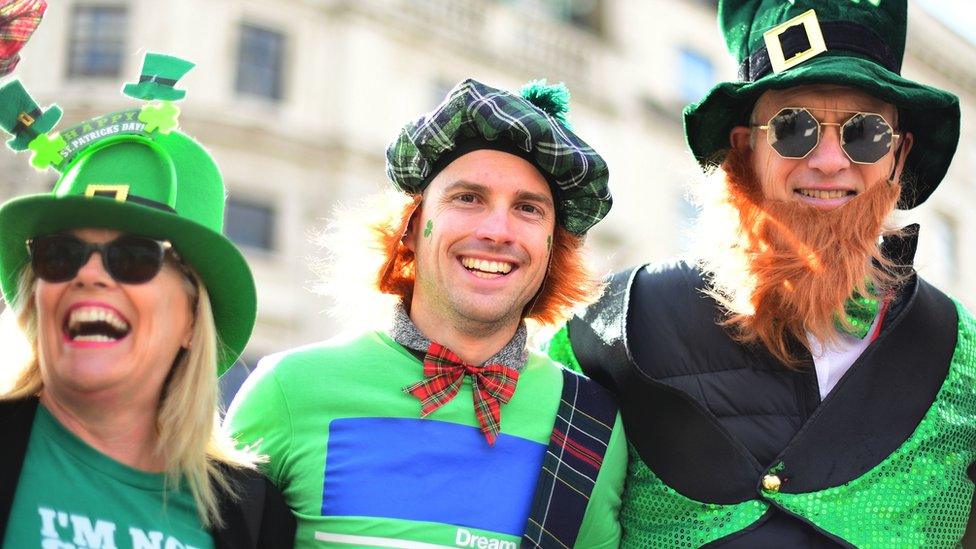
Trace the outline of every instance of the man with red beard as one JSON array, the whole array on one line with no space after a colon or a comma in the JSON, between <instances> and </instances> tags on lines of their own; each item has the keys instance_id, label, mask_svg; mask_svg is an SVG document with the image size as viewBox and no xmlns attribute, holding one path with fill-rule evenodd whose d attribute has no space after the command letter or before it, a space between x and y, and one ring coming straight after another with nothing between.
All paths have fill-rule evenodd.
<instances>
[{"instance_id":1,"label":"man with red beard","mask_svg":"<svg viewBox=\"0 0 976 549\"><path fill-rule=\"evenodd\" d=\"M720 179L703 190L703 241L698 261L639 267L614 275L602 300L574 319L552 340L550 354L579 368L618 394L632 457L621 515L624 547L957 547L971 522L976 454L976 322L962 306L915 275L911 266L918 226L896 229L887 225L893 209L917 207L935 190L947 170L958 140L959 108L956 96L900 77L907 15L906 1L721 0L718 14L729 49L741 64L740 81L722 83L684 113L690 149L706 169L718 166Z\"/></svg>"}]
</instances>

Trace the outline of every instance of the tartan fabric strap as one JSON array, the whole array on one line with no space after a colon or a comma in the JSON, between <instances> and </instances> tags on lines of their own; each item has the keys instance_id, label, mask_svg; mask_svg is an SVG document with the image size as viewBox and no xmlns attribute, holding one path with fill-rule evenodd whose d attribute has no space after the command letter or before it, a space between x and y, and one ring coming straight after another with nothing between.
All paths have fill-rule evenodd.
<instances>
[{"instance_id":1,"label":"tartan fabric strap","mask_svg":"<svg viewBox=\"0 0 976 549\"><path fill-rule=\"evenodd\" d=\"M563 389L549 445L545 454L530 513L520 547L525 548L569 548L574 546L612 434L618 408L611 395L592 380L567 369L563 369Z\"/></svg>"},{"instance_id":2,"label":"tartan fabric strap","mask_svg":"<svg viewBox=\"0 0 976 549\"><path fill-rule=\"evenodd\" d=\"M482 366L467 364L447 348L432 342L424 359L424 380L403 388L404 392L411 394L421 400L421 417L427 416L452 400L458 393L465 377L471 377L474 406L479 425L489 444L493 445L500 430L500 407L511 399L514 394L519 373L514 369L498 364L490 364Z\"/></svg>"},{"instance_id":3,"label":"tartan fabric strap","mask_svg":"<svg viewBox=\"0 0 976 549\"><path fill-rule=\"evenodd\" d=\"M13 71L20 59L19 53L39 24L48 4L43 0L0 0L0 77Z\"/></svg>"}]
</instances>

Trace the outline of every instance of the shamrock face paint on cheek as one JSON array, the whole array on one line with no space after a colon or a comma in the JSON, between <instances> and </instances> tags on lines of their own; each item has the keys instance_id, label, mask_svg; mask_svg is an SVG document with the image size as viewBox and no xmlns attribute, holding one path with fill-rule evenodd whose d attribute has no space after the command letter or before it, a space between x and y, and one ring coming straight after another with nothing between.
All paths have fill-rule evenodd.
<instances>
[{"instance_id":1,"label":"shamrock face paint on cheek","mask_svg":"<svg viewBox=\"0 0 976 549\"><path fill-rule=\"evenodd\" d=\"M551 251L552 243L552 235L547 235L547 251Z\"/></svg>"},{"instance_id":2,"label":"shamrock face paint on cheek","mask_svg":"<svg viewBox=\"0 0 976 549\"><path fill-rule=\"evenodd\" d=\"M429 219L426 224L423 234L425 238L429 238L432 234L433 224L432 220Z\"/></svg>"}]
</instances>

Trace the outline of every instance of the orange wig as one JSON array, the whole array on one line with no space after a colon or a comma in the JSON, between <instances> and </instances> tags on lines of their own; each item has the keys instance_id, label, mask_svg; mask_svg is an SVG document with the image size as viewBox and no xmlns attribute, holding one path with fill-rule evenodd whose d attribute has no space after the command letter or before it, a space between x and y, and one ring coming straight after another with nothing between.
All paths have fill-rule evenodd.
<instances>
[{"instance_id":1,"label":"orange wig","mask_svg":"<svg viewBox=\"0 0 976 549\"><path fill-rule=\"evenodd\" d=\"M585 254L582 237L575 236L557 223L554 232L550 261L546 276L536 296L526 307L522 317L532 319L542 324L551 325L567 320L575 307L589 303L597 297L602 288L602 283L593 273ZM388 223L376 223L371 228L379 249L384 250L385 258L376 277L376 287L380 292L397 296L408 308L412 299L415 276L414 252L401 243L421 202L422 195L412 195L404 205L399 216Z\"/></svg>"}]
</instances>

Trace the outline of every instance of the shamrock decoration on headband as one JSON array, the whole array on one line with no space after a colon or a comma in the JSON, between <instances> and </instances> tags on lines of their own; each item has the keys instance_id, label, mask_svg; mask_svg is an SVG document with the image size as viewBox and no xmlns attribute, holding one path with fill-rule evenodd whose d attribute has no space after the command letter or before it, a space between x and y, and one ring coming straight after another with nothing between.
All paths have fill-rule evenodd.
<instances>
[{"instance_id":1,"label":"shamrock decoration on headband","mask_svg":"<svg viewBox=\"0 0 976 549\"><path fill-rule=\"evenodd\" d=\"M90 120L60 132L51 132L63 114L56 104L43 111L31 97L20 81L14 81L0 88L0 126L14 137L6 143L15 151L32 150L31 164L40 171L52 167L61 171L77 153L101 140L121 134L168 134L178 128L179 109L172 101L182 99L186 92L173 87L195 64L176 57L147 52L139 82L125 85L124 93L131 97L148 101L142 108L121 111Z\"/></svg>"},{"instance_id":2,"label":"shamrock decoration on headband","mask_svg":"<svg viewBox=\"0 0 976 549\"><path fill-rule=\"evenodd\" d=\"M28 147L33 153L31 160L31 164L36 168L40 170L44 170L51 165L59 165L64 160L60 152L67 146L66 140L56 133L53 137L46 133L40 135L29 143Z\"/></svg>"},{"instance_id":3,"label":"shamrock decoration on headband","mask_svg":"<svg viewBox=\"0 0 976 549\"><path fill-rule=\"evenodd\" d=\"M179 108L175 106L172 102L166 101L162 102L155 102L145 105L139 115L138 119L146 125L145 131L150 132L158 130L160 133L167 134L178 126L178 122Z\"/></svg>"},{"instance_id":4,"label":"shamrock decoration on headband","mask_svg":"<svg viewBox=\"0 0 976 549\"><path fill-rule=\"evenodd\" d=\"M138 83L125 85L123 92L130 97L151 101L142 110L138 119L146 125L145 131L149 132L158 131L165 134L178 127L179 109L171 102L185 97L185 90L176 89L174 84L196 65L188 61L176 57L149 52L145 57L141 75Z\"/></svg>"}]
</instances>

